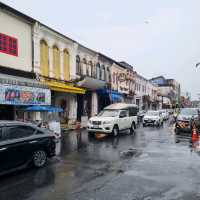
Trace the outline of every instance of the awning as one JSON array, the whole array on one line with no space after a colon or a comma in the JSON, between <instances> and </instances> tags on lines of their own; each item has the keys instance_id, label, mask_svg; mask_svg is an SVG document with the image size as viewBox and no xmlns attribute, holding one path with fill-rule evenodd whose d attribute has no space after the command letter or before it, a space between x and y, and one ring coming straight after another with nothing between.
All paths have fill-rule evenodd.
<instances>
[{"instance_id":1,"label":"awning","mask_svg":"<svg viewBox=\"0 0 200 200\"><path fill-rule=\"evenodd\" d=\"M32 112L46 112L44 111L49 112L63 112L63 109L58 107L48 106L40 106L36 105L38 106L31 106L26 108L25 111Z\"/></svg>"},{"instance_id":2,"label":"awning","mask_svg":"<svg viewBox=\"0 0 200 200\"><path fill-rule=\"evenodd\" d=\"M116 91L111 90L107 89L101 89L97 90L97 93L103 95L109 95L113 103L114 102L119 102L123 100L123 98L122 94Z\"/></svg>"},{"instance_id":3,"label":"awning","mask_svg":"<svg viewBox=\"0 0 200 200\"><path fill-rule=\"evenodd\" d=\"M72 93L81 94L85 94L86 90L84 89L72 86L66 84L53 81L46 81L46 79L44 83L52 90L62 92Z\"/></svg>"},{"instance_id":4,"label":"awning","mask_svg":"<svg viewBox=\"0 0 200 200\"><path fill-rule=\"evenodd\" d=\"M91 90L96 90L101 88L105 88L104 87L106 83L105 81L100 80L89 77L84 77L84 78L83 80L78 82L78 86L79 86L90 89Z\"/></svg>"}]
</instances>

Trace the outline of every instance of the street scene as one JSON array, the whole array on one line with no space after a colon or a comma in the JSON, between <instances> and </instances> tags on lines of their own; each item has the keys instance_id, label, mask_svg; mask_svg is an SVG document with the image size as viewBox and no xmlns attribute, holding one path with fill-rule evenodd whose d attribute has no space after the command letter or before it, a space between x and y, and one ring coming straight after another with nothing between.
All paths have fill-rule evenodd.
<instances>
[{"instance_id":1,"label":"street scene","mask_svg":"<svg viewBox=\"0 0 200 200\"><path fill-rule=\"evenodd\" d=\"M5 176L1 178L0 187L0 200L12 199L18 200L46 200L63 199L86 200L90 199L105 200L110 199L117 200L128 199L126 200L145 199L200 199L199 186L199 166L200 156L199 158L200 145L193 146L190 137L184 136L177 136L174 134L173 127L169 125L169 120L163 126L159 128L139 126L134 136L127 133L121 134L117 137L113 137L97 136L97 138L88 138L87 131L83 130L79 136L73 131L62 136L61 149L61 154L50 161L46 167L38 170L30 169L10 175Z\"/></svg>"},{"instance_id":2,"label":"street scene","mask_svg":"<svg viewBox=\"0 0 200 200\"><path fill-rule=\"evenodd\" d=\"M71 1L67 2L62 0L58 2L3 0L0 4L0 163L0 200L200 200L200 194L200 107L199 76L200 56L198 46L200 30L199 25L199 2L195 1L190 4L185 0L170 0L166 3L154 0L150 3L143 0L139 2L129 0L125 3L112 1L93 2L89 0L82 2Z\"/></svg>"}]
</instances>

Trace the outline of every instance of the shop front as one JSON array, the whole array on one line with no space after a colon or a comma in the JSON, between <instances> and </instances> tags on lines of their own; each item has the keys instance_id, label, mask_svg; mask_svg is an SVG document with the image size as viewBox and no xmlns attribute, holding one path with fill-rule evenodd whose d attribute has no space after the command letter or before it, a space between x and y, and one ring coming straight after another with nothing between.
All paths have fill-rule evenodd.
<instances>
[{"instance_id":1,"label":"shop front","mask_svg":"<svg viewBox=\"0 0 200 200\"><path fill-rule=\"evenodd\" d=\"M59 115L61 123L61 125L63 128L67 128L74 125L77 119L77 104L79 96L83 97L86 92L86 90L78 87L73 86L73 84L55 81L53 80L43 80L44 84L48 86L50 88L51 92L51 101L53 106L59 107L63 109L63 112L60 112Z\"/></svg>"},{"instance_id":2,"label":"shop front","mask_svg":"<svg viewBox=\"0 0 200 200\"><path fill-rule=\"evenodd\" d=\"M96 92L100 89L104 88L106 83L105 81L99 80L91 77L83 76L81 81L78 82L78 86L80 86L86 89L87 91L84 96L78 95L77 96L77 110L78 110L77 114L77 118L80 122L81 121L82 126L85 127L87 126L87 122L90 117L95 115L98 114L99 110L101 107L101 105L102 99L99 98L99 94Z\"/></svg>"},{"instance_id":3,"label":"shop front","mask_svg":"<svg viewBox=\"0 0 200 200\"><path fill-rule=\"evenodd\" d=\"M25 117L22 112L23 108L32 105L51 105L51 95L50 90L46 88L41 84L37 81L29 79L6 75L2 74L4 75L0 75L0 120L24 120L24 117L27 118L27 116Z\"/></svg>"},{"instance_id":4,"label":"shop front","mask_svg":"<svg viewBox=\"0 0 200 200\"><path fill-rule=\"evenodd\" d=\"M120 93L116 91L107 89L101 89L97 91L98 95L99 107L99 112L107 106L113 103L123 102L124 100L123 95Z\"/></svg>"}]
</instances>

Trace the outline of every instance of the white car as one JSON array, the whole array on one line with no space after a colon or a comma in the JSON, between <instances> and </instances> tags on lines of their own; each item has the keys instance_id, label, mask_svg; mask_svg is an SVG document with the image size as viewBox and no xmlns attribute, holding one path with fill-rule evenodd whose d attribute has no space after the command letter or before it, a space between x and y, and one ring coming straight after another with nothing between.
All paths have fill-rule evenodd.
<instances>
[{"instance_id":1,"label":"white car","mask_svg":"<svg viewBox=\"0 0 200 200\"><path fill-rule=\"evenodd\" d=\"M131 134L133 134L136 128L137 120L137 115L138 109L137 105L133 104L117 103L111 105L107 107L96 116L89 119L88 125L87 129L89 134L100 133L112 134L115 136L117 136L119 132L120 131L129 129Z\"/></svg>"},{"instance_id":2,"label":"white car","mask_svg":"<svg viewBox=\"0 0 200 200\"><path fill-rule=\"evenodd\" d=\"M145 115L143 119L143 125L144 127L148 125L158 126L158 127L162 125L163 125L163 117L161 112L159 111L148 111Z\"/></svg>"},{"instance_id":3,"label":"white car","mask_svg":"<svg viewBox=\"0 0 200 200\"><path fill-rule=\"evenodd\" d=\"M168 120L169 118L169 112L166 110L160 110L160 111L162 114L164 120Z\"/></svg>"}]
</instances>

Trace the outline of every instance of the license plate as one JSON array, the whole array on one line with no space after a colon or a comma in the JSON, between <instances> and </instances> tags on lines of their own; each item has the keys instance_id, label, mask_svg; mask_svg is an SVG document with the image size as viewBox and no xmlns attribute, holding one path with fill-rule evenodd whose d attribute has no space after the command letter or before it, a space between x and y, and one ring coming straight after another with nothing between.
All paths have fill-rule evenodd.
<instances>
[{"instance_id":1,"label":"license plate","mask_svg":"<svg viewBox=\"0 0 200 200\"><path fill-rule=\"evenodd\" d=\"M93 128L99 128L99 126L98 125L94 125Z\"/></svg>"}]
</instances>

